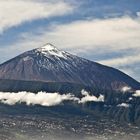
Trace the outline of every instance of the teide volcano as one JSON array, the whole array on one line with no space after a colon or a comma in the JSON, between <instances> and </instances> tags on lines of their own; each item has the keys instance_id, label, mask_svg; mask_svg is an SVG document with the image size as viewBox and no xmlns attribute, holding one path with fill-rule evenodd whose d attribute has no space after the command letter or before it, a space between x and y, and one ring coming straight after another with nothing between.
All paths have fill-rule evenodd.
<instances>
[{"instance_id":1,"label":"teide volcano","mask_svg":"<svg viewBox=\"0 0 140 140\"><path fill-rule=\"evenodd\" d=\"M88 87L95 87L100 89L115 90L120 90L122 87L127 86L132 87L130 88L136 89L140 88L140 84L136 81L127 75L116 69L99 64L71 54L63 51L58 50L58 49L51 44L46 44L45 46L29 51L26 52L0 65L0 75L1 83L0 90L7 91L12 89L13 90L20 90L31 89L28 87L27 89L26 84L22 84L22 86L18 87L17 82L19 85L19 81L24 82L32 82L32 84L37 82L40 83L54 83L59 83L57 84L63 83L67 83L71 85L78 85ZM13 87L7 86L3 84L7 81L5 80L11 81ZM39 87L39 90L44 90L43 87ZM13 85L15 81L16 85Z\"/></svg>"},{"instance_id":2,"label":"teide volcano","mask_svg":"<svg viewBox=\"0 0 140 140\"><path fill-rule=\"evenodd\" d=\"M127 75L116 69L99 64L71 54L63 51L59 50L49 43L44 46L24 53L0 65L0 81L1 101L3 103L12 103L9 101L19 94L20 98L23 93L15 94L15 92L26 91L35 93L31 95L35 96L37 93L41 91L52 93L56 92L63 95L68 93L72 93L76 98L80 99L80 101L85 100L84 104L79 103L70 101L65 101L61 104L53 108L46 108L42 110L37 108L37 110L33 107L31 111L28 111L28 108L20 108L20 106L15 110L14 114L19 113L40 113L40 115L42 111L43 115L47 109L55 114L57 111L59 115L65 114L66 115L71 114L69 115L82 114L92 114L92 116L101 117L102 119L106 116L113 118L118 121L125 122L132 122L140 125L140 116L139 109L140 98L135 96L135 91L140 89L140 84L135 80ZM4 109L2 104L1 114L7 111L13 113L11 109ZM40 94L37 94L37 98L33 98L36 102L39 98L44 99ZM81 94L81 90L84 89L90 93L86 94ZM21 103L20 99L16 97L15 101ZM99 97L104 97L103 102L100 102ZM10 93L14 91L14 94ZM127 91L129 88L130 92ZM28 101L31 100L29 97ZM124 90L122 94L122 89ZM98 102L94 100L98 100ZM12 96L9 95L12 94Z\"/></svg>"}]
</instances>

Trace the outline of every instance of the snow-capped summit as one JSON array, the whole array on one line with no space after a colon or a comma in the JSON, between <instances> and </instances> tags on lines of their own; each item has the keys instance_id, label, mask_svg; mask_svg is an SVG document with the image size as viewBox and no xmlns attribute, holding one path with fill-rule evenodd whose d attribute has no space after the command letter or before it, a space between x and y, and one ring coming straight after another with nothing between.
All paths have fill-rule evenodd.
<instances>
[{"instance_id":1,"label":"snow-capped summit","mask_svg":"<svg viewBox=\"0 0 140 140\"><path fill-rule=\"evenodd\" d=\"M50 43L48 43L43 46L37 49L37 51L43 54L44 54L44 56L52 55L57 57L66 58L66 52L58 50L55 46Z\"/></svg>"},{"instance_id":2,"label":"snow-capped summit","mask_svg":"<svg viewBox=\"0 0 140 140\"><path fill-rule=\"evenodd\" d=\"M38 50L43 51L51 51L58 50L55 46L50 43L48 43L43 46L39 48L38 49Z\"/></svg>"}]
</instances>

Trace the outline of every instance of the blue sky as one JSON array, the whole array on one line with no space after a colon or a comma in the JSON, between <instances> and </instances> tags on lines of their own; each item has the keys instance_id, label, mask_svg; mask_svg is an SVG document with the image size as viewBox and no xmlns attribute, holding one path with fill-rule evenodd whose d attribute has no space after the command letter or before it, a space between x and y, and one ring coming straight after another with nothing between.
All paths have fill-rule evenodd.
<instances>
[{"instance_id":1,"label":"blue sky","mask_svg":"<svg viewBox=\"0 0 140 140\"><path fill-rule=\"evenodd\" d=\"M140 81L140 0L1 0L0 3L0 63L1 63L25 51L42 46L47 43L52 43L60 49L65 50L91 60L99 62L103 64L115 67L130 75L139 81Z\"/></svg>"}]
</instances>

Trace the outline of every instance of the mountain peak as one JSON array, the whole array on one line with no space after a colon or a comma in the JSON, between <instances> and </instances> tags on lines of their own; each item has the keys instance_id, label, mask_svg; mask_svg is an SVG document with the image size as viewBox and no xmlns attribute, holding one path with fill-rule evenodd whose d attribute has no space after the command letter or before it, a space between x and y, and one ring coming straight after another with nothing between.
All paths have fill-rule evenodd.
<instances>
[{"instance_id":1,"label":"mountain peak","mask_svg":"<svg viewBox=\"0 0 140 140\"><path fill-rule=\"evenodd\" d=\"M66 56L66 52L62 51L61 51L55 47L55 46L50 43L48 43L43 46L37 49L37 51L45 55L46 56L50 55L53 56L64 58L66 58L65 54Z\"/></svg>"},{"instance_id":2,"label":"mountain peak","mask_svg":"<svg viewBox=\"0 0 140 140\"><path fill-rule=\"evenodd\" d=\"M38 49L41 49L39 50L46 51L50 51L57 50L57 48L53 45L50 43L48 43L46 44Z\"/></svg>"}]
</instances>

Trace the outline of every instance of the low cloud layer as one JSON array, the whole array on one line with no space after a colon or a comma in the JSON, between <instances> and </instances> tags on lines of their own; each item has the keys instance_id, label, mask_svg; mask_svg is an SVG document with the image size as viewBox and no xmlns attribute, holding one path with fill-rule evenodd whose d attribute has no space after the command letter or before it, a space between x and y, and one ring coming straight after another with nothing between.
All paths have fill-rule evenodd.
<instances>
[{"instance_id":1,"label":"low cloud layer","mask_svg":"<svg viewBox=\"0 0 140 140\"><path fill-rule=\"evenodd\" d=\"M101 95L97 98L96 96L90 96L89 93L83 90L82 90L81 94L83 95L83 98L80 99L76 97L72 94L65 94L61 95L58 93L54 93L38 92L37 94L28 92L20 92L16 93L4 92L0 92L0 102L6 104L10 105L14 105L18 103L26 103L28 105L33 105L50 106L54 106L59 104L63 102L64 101L74 101L80 104L81 103L85 103L89 101L100 102L104 102L104 97L105 96Z\"/></svg>"},{"instance_id":2,"label":"low cloud layer","mask_svg":"<svg viewBox=\"0 0 140 140\"><path fill-rule=\"evenodd\" d=\"M89 95L89 93L87 91L83 90L82 89L81 93L84 97L80 100L79 99L79 103L85 103L89 101L100 102L104 102L104 97L105 96L101 95L98 97Z\"/></svg>"}]
</instances>

